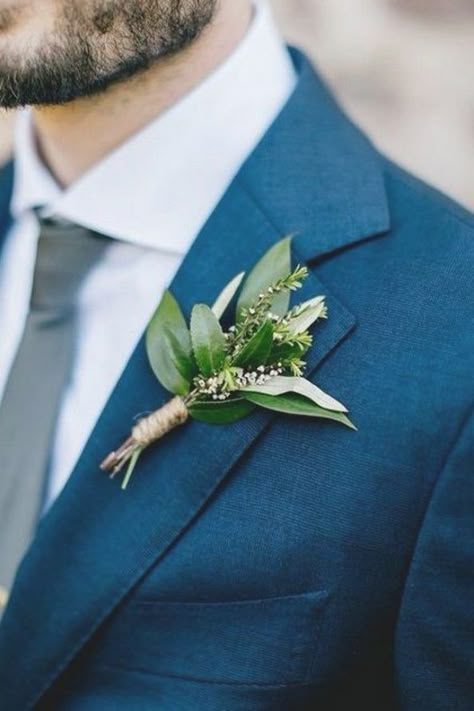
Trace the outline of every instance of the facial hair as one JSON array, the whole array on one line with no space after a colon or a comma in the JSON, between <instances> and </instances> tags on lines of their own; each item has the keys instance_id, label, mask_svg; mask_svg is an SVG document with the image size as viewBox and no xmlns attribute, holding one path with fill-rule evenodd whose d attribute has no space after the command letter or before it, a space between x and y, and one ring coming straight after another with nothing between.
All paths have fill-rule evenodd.
<instances>
[{"instance_id":1,"label":"facial hair","mask_svg":"<svg viewBox=\"0 0 474 711\"><path fill-rule=\"evenodd\" d=\"M54 26L37 49L24 58L11 57L8 52L0 53L0 107L15 108L27 105L57 105L102 92L112 84L123 81L147 69L161 59L177 54L189 46L212 20L218 0L93 0L89 3L82 0L62 0ZM4 17L5 26L15 21L11 13Z\"/></svg>"}]
</instances>

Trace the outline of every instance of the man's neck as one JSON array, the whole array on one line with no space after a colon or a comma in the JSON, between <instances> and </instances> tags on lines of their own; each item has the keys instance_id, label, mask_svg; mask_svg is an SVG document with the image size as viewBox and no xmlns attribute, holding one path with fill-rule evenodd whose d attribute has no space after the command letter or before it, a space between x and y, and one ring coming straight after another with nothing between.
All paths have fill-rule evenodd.
<instances>
[{"instance_id":1,"label":"man's neck","mask_svg":"<svg viewBox=\"0 0 474 711\"><path fill-rule=\"evenodd\" d=\"M252 5L250 0L231 0L220 4L213 21L192 45L177 55L158 62L148 70L127 81L110 87L104 92L96 96L79 99L64 105L43 107L36 107L33 112L38 148L44 161L60 185L67 187L110 152L178 101L196 86L232 53L245 34L251 20Z\"/></svg>"}]
</instances>

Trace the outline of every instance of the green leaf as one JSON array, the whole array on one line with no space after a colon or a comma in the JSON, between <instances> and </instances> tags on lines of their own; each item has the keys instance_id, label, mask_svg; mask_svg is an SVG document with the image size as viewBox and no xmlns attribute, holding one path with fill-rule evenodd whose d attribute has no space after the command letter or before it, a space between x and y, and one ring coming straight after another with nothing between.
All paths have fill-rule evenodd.
<instances>
[{"instance_id":1,"label":"green leaf","mask_svg":"<svg viewBox=\"0 0 474 711\"><path fill-rule=\"evenodd\" d=\"M307 398L320 407L331 411L347 413L347 408L331 396L327 394L311 382L301 377L274 376L263 385L249 385L242 389L241 392L253 392L276 396L287 393L297 393Z\"/></svg>"},{"instance_id":2,"label":"green leaf","mask_svg":"<svg viewBox=\"0 0 474 711\"><path fill-rule=\"evenodd\" d=\"M273 326L271 322L267 320L262 325L254 335L253 335L234 360L233 365L240 367L256 367L266 364L269 355L272 349L273 341Z\"/></svg>"},{"instance_id":3,"label":"green leaf","mask_svg":"<svg viewBox=\"0 0 474 711\"><path fill-rule=\"evenodd\" d=\"M260 294L277 281L287 276L291 271L291 237L286 237L274 245L256 264L245 280L237 305L236 318L237 322L242 321L242 310L252 307ZM290 295L287 291L275 295L272 304L272 312L280 316L285 315L289 307Z\"/></svg>"},{"instance_id":4,"label":"green leaf","mask_svg":"<svg viewBox=\"0 0 474 711\"><path fill-rule=\"evenodd\" d=\"M204 377L208 377L214 372L220 371L224 363L226 352L226 341L222 329L216 316L208 306L204 304L198 304L193 307L191 318L191 337L194 355L200 371Z\"/></svg>"},{"instance_id":5,"label":"green leaf","mask_svg":"<svg viewBox=\"0 0 474 711\"><path fill-rule=\"evenodd\" d=\"M344 413L330 411L318 406L306 398L298 394L292 393L274 396L258 393L246 393L245 396L249 401L264 408L291 415L307 416L326 419L333 420L355 430L357 429Z\"/></svg>"},{"instance_id":6,"label":"green leaf","mask_svg":"<svg viewBox=\"0 0 474 711\"><path fill-rule=\"evenodd\" d=\"M291 319L288 326L289 332L296 335L309 329L314 322L321 318L326 318L325 313L326 315L325 296L319 296L301 305L302 310L299 315Z\"/></svg>"},{"instance_id":7,"label":"green leaf","mask_svg":"<svg viewBox=\"0 0 474 711\"><path fill-rule=\"evenodd\" d=\"M189 391L191 382L196 372L192 349L190 334L184 317L178 304L170 292L166 291L147 329L146 336L146 346L148 358L152 369L162 386L172 393L178 395L186 395Z\"/></svg>"},{"instance_id":8,"label":"green leaf","mask_svg":"<svg viewBox=\"0 0 474 711\"><path fill-rule=\"evenodd\" d=\"M243 398L237 398L224 401L210 402L197 402L189 407L189 412L194 419L211 424L230 424L239 420L247 416L255 409L255 405Z\"/></svg>"},{"instance_id":9,"label":"green leaf","mask_svg":"<svg viewBox=\"0 0 474 711\"><path fill-rule=\"evenodd\" d=\"M222 317L237 291L245 275L245 272L241 272L227 284L219 295L212 307L212 311L219 320Z\"/></svg>"},{"instance_id":10,"label":"green leaf","mask_svg":"<svg viewBox=\"0 0 474 711\"><path fill-rule=\"evenodd\" d=\"M275 363L282 361L287 363L295 359L302 358L309 348L310 346L303 349L298 345L280 344L274 341L272 350L269 358L270 362Z\"/></svg>"}]
</instances>

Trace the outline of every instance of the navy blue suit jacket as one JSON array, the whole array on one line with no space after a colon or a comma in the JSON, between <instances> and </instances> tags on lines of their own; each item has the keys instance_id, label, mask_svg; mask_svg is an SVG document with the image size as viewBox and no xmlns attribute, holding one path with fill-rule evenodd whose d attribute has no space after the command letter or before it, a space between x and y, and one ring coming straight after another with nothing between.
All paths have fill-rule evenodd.
<instances>
[{"instance_id":1,"label":"navy blue suit jacket","mask_svg":"<svg viewBox=\"0 0 474 711\"><path fill-rule=\"evenodd\" d=\"M341 113L303 56L293 53L300 80L288 104L239 173L190 250L170 288L188 313L193 302L212 302L223 284L239 271L249 268L273 242L294 233L294 259L310 266L307 294L326 294L330 319L318 328L309 359L309 377L350 407L358 432L323 421L258 412L233 425L220 427L190 422L144 455L132 484L125 494L97 468L102 458L125 434L135 414L153 409L167 397L148 367L143 342L139 345L98 422L67 486L45 518L20 568L0 630L0 708L4 711L50 708L71 711L255 711L265 709L388 709L462 711L474 708L473 647L473 511L474 219L465 211L386 161ZM1 191L3 232L7 229L12 165L3 170Z\"/></svg>"}]
</instances>

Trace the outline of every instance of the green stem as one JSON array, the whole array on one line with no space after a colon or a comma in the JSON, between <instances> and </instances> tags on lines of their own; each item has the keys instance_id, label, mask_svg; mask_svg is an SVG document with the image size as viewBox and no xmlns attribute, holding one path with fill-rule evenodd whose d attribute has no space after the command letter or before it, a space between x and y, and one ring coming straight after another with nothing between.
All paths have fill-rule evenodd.
<instances>
[{"instance_id":1,"label":"green stem","mask_svg":"<svg viewBox=\"0 0 474 711\"><path fill-rule=\"evenodd\" d=\"M122 490L126 489L130 480L136 465L140 456L143 451L141 447L137 447L134 451L130 459L127 470L125 475L121 486Z\"/></svg>"}]
</instances>

